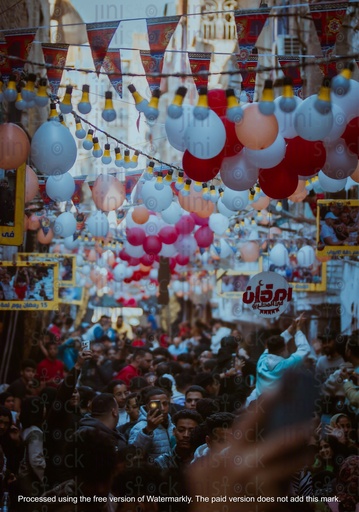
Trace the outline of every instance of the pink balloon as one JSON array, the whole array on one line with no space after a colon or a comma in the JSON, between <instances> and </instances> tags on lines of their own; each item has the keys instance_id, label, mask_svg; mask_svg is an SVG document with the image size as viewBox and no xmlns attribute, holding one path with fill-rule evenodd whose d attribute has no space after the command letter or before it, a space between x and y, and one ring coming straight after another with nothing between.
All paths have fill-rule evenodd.
<instances>
[{"instance_id":1,"label":"pink balloon","mask_svg":"<svg viewBox=\"0 0 359 512\"><path fill-rule=\"evenodd\" d=\"M132 245L134 246L138 246L142 245L146 237L146 234L144 230L140 228L134 227L126 230L127 237L127 241Z\"/></svg>"},{"instance_id":2,"label":"pink balloon","mask_svg":"<svg viewBox=\"0 0 359 512\"><path fill-rule=\"evenodd\" d=\"M193 230L195 226L195 222L191 216L189 215L183 215L180 219L175 225L178 234L185 235L190 234Z\"/></svg>"},{"instance_id":3,"label":"pink balloon","mask_svg":"<svg viewBox=\"0 0 359 512\"><path fill-rule=\"evenodd\" d=\"M94 202L98 209L106 212L114 210L118 208L123 204L125 197L125 189L123 184L116 178L110 175L100 174L97 178L92 189L92 197Z\"/></svg>"},{"instance_id":4,"label":"pink balloon","mask_svg":"<svg viewBox=\"0 0 359 512\"><path fill-rule=\"evenodd\" d=\"M175 227L173 226L165 226L159 231L158 236L162 243L168 244L172 244L176 241L178 237L178 233Z\"/></svg>"},{"instance_id":5,"label":"pink balloon","mask_svg":"<svg viewBox=\"0 0 359 512\"><path fill-rule=\"evenodd\" d=\"M37 176L33 169L27 165L26 166L26 173L25 194L25 202L28 202L32 200L37 194L39 190L39 184Z\"/></svg>"},{"instance_id":6,"label":"pink balloon","mask_svg":"<svg viewBox=\"0 0 359 512\"><path fill-rule=\"evenodd\" d=\"M181 254L177 254L175 258L176 262L180 265L186 265L188 264L190 260L189 257Z\"/></svg>"},{"instance_id":7,"label":"pink balloon","mask_svg":"<svg viewBox=\"0 0 359 512\"><path fill-rule=\"evenodd\" d=\"M209 218L207 217L204 218L199 216L197 213L193 212L191 212L190 215L194 221L196 225L203 226L207 226L209 222Z\"/></svg>"},{"instance_id":8,"label":"pink balloon","mask_svg":"<svg viewBox=\"0 0 359 512\"><path fill-rule=\"evenodd\" d=\"M198 246L198 247L203 248L209 247L213 242L214 234L212 230L207 226L202 226L195 232L194 236L197 242Z\"/></svg>"},{"instance_id":9,"label":"pink balloon","mask_svg":"<svg viewBox=\"0 0 359 512\"><path fill-rule=\"evenodd\" d=\"M147 236L143 243L143 247L144 251L148 254L152 254L156 255L157 254L161 251L162 247L162 243L160 239L157 235L149 235L151 236Z\"/></svg>"},{"instance_id":10,"label":"pink balloon","mask_svg":"<svg viewBox=\"0 0 359 512\"><path fill-rule=\"evenodd\" d=\"M130 258L128 261L128 265L132 266L136 266L140 264L140 260L139 258L131 257Z\"/></svg>"},{"instance_id":11,"label":"pink balloon","mask_svg":"<svg viewBox=\"0 0 359 512\"><path fill-rule=\"evenodd\" d=\"M150 266L154 263L155 259L155 255L153 254L144 254L140 259L140 261L143 265Z\"/></svg>"},{"instance_id":12,"label":"pink balloon","mask_svg":"<svg viewBox=\"0 0 359 512\"><path fill-rule=\"evenodd\" d=\"M119 256L121 260L129 262L127 261L129 261L131 257L130 256L125 250L126 249L122 249L119 253Z\"/></svg>"}]
</instances>

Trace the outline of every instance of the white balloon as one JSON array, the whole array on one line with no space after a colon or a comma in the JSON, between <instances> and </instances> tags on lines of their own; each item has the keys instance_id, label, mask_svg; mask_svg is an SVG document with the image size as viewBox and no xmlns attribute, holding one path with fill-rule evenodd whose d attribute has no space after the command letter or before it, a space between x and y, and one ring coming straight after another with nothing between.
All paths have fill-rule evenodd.
<instances>
[{"instance_id":1,"label":"white balloon","mask_svg":"<svg viewBox=\"0 0 359 512\"><path fill-rule=\"evenodd\" d=\"M298 252L297 255L297 261L299 266L304 267L309 267L314 264L315 258L315 253L314 248L308 245L304 245L306 246L301 247Z\"/></svg>"},{"instance_id":2,"label":"white balloon","mask_svg":"<svg viewBox=\"0 0 359 512\"><path fill-rule=\"evenodd\" d=\"M210 215L209 220L209 226L210 228L215 234L220 235L224 234L227 229L228 229L229 223L229 218L224 215L220 213L214 213Z\"/></svg>"},{"instance_id":3,"label":"white balloon","mask_svg":"<svg viewBox=\"0 0 359 512\"><path fill-rule=\"evenodd\" d=\"M319 184L323 191L330 192L337 192L345 188L345 187L347 180L346 178L342 179L334 179L329 177L321 171L319 171L318 176L318 178Z\"/></svg>"},{"instance_id":4,"label":"white balloon","mask_svg":"<svg viewBox=\"0 0 359 512\"><path fill-rule=\"evenodd\" d=\"M109 228L109 223L106 215L103 212L97 211L91 214L86 223L88 231L95 237L104 237L108 234Z\"/></svg>"},{"instance_id":5,"label":"white balloon","mask_svg":"<svg viewBox=\"0 0 359 512\"><path fill-rule=\"evenodd\" d=\"M220 242L220 258L223 259L227 258L228 257L233 254L233 252L229 244L223 239L221 239Z\"/></svg>"},{"instance_id":6,"label":"white balloon","mask_svg":"<svg viewBox=\"0 0 359 512\"><path fill-rule=\"evenodd\" d=\"M127 253L128 254L132 257L137 258L139 258L145 254L145 252L143 249L142 245L138 246L134 246L130 244L130 243L126 241L124 245L124 248Z\"/></svg>"},{"instance_id":7,"label":"white balloon","mask_svg":"<svg viewBox=\"0 0 359 512\"><path fill-rule=\"evenodd\" d=\"M331 142L336 140L341 137L345 130L347 125L348 119L346 115L342 109L336 104L332 102L333 124L332 128L328 136L324 140L325 143Z\"/></svg>"},{"instance_id":8,"label":"white balloon","mask_svg":"<svg viewBox=\"0 0 359 512\"><path fill-rule=\"evenodd\" d=\"M217 202L217 207L219 212L229 218L229 217L233 216L233 211L229 209L224 205L221 197L220 197Z\"/></svg>"},{"instance_id":9,"label":"white balloon","mask_svg":"<svg viewBox=\"0 0 359 512\"><path fill-rule=\"evenodd\" d=\"M202 159L209 159L214 157L222 151L226 141L226 131L223 123L219 117L214 111L210 110L207 118L203 120L192 117L190 123L185 132L185 141L187 150L196 157Z\"/></svg>"},{"instance_id":10,"label":"white balloon","mask_svg":"<svg viewBox=\"0 0 359 512\"><path fill-rule=\"evenodd\" d=\"M226 187L223 194L222 199L223 204L229 209L233 211L239 211L245 209L249 202L248 191L235 191L227 187Z\"/></svg>"},{"instance_id":11,"label":"white balloon","mask_svg":"<svg viewBox=\"0 0 359 512\"><path fill-rule=\"evenodd\" d=\"M80 240L79 238L73 239L73 236L69 236L64 238L64 246L69 250L77 249L80 245Z\"/></svg>"},{"instance_id":12,"label":"white balloon","mask_svg":"<svg viewBox=\"0 0 359 512\"><path fill-rule=\"evenodd\" d=\"M338 139L326 145L326 161L322 170L324 174L333 179L344 179L351 175L355 170L358 164L358 156L350 152L344 139Z\"/></svg>"},{"instance_id":13,"label":"white balloon","mask_svg":"<svg viewBox=\"0 0 359 512\"><path fill-rule=\"evenodd\" d=\"M277 97L274 101L276 105L274 114L277 119L279 128L279 134L283 136L284 138L289 139L298 136L298 134L294 126L294 120L295 114L297 107L301 104L303 100L297 96L293 96L296 102L296 109L290 113L286 113L282 111L279 107L279 103L282 97Z\"/></svg>"},{"instance_id":14,"label":"white balloon","mask_svg":"<svg viewBox=\"0 0 359 512\"><path fill-rule=\"evenodd\" d=\"M64 212L57 217L54 226L54 232L56 236L60 236L65 238L69 237L75 233L76 229L76 220L73 215L69 212Z\"/></svg>"},{"instance_id":15,"label":"white balloon","mask_svg":"<svg viewBox=\"0 0 359 512\"><path fill-rule=\"evenodd\" d=\"M173 195L171 187L167 186L160 190L155 188L155 181L147 181L142 188L142 199L146 207L151 211L161 212L169 207L173 199Z\"/></svg>"},{"instance_id":16,"label":"white balloon","mask_svg":"<svg viewBox=\"0 0 359 512\"><path fill-rule=\"evenodd\" d=\"M269 259L277 266L285 266L289 261L289 257L288 252L285 246L281 243L277 243L271 250L269 254Z\"/></svg>"},{"instance_id":17,"label":"white balloon","mask_svg":"<svg viewBox=\"0 0 359 512\"><path fill-rule=\"evenodd\" d=\"M85 264L81 269L81 273L85 275L89 275L91 270L91 266L87 264Z\"/></svg>"},{"instance_id":18,"label":"white balloon","mask_svg":"<svg viewBox=\"0 0 359 512\"><path fill-rule=\"evenodd\" d=\"M328 136L332 129L333 125L333 114L330 110L327 114L322 114L318 112L314 105L318 98L317 95L312 95L307 98L299 105L295 111L294 126L299 136L308 141L324 140Z\"/></svg>"},{"instance_id":19,"label":"white balloon","mask_svg":"<svg viewBox=\"0 0 359 512\"><path fill-rule=\"evenodd\" d=\"M331 98L332 102L338 106L343 110L345 114L347 119L347 123L352 119L358 115L359 105L359 82L351 79L349 91L344 95L338 95L331 91Z\"/></svg>"},{"instance_id":20,"label":"white balloon","mask_svg":"<svg viewBox=\"0 0 359 512\"><path fill-rule=\"evenodd\" d=\"M148 220L143 224L141 226L142 228L145 232L147 236L153 235L157 235L160 230L164 225L163 219L159 219L156 215L150 215Z\"/></svg>"},{"instance_id":21,"label":"white balloon","mask_svg":"<svg viewBox=\"0 0 359 512\"><path fill-rule=\"evenodd\" d=\"M255 184L258 178L259 169L248 160L246 149L244 147L240 153L231 157L224 158L221 165L220 176L225 186L233 190L240 191L247 190Z\"/></svg>"},{"instance_id":22,"label":"white balloon","mask_svg":"<svg viewBox=\"0 0 359 512\"><path fill-rule=\"evenodd\" d=\"M81 267L83 266L85 261L82 255L78 254L76 256L76 265L77 267Z\"/></svg>"},{"instance_id":23,"label":"white balloon","mask_svg":"<svg viewBox=\"0 0 359 512\"><path fill-rule=\"evenodd\" d=\"M245 147L245 155L250 163L254 165L258 168L263 168L265 169L274 167L280 163L283 159L285 155L286 149L286 143L282 135L279 133L276 139L273 144L266 148L262 150L253 150Z\"/></svg>"},{"instance_id":24,"label":"white balloon","mask_svg":"<svg viewBox=\"0 0 359 512\"><path fill-rule=\"evenodd\" d=\"M172 201L168 208L162 211L161 214L163 220L167 223L173 225L177 223L181 217L183 213L181 208L179 204L173 201Z\"/></svg>"},{"instance_id":25,"label":"white balloon","mask_svg":"<svg viewBox=\"0 0 359 512\"><path fill-rule=\"evenodd\" d=\"M168 244L162 243L162 247L160 252L159 253L160 256L169 257L171 257L177 254L177 251L174 245L172 244Z\"/></svg>"},{"instance_id":26,"label":"white balloon","mask_svg":"<svg viewBox=\"0 0 359 512\"><path fill-rule=\"evenodd\" d=\"M165 129L168 140L171 145L176 149L183 152L186 150L185 134L186 130L190 123L193 118L193 112L194 106L186 104L183 107L183 115L176 119L171 118L167 116L165 123Z\"/></svg>"},{"instance_id":27,"label":"white balloon","mask_svg":"<svg viewBox=\"0 0 359 512\"><path fill-rule=\"evenodd\" d=\"M149 277L154 280L157 280L158 278L158 269L154 268L150 270Z\"/></svg>"},{"instance_id":28,"label":"white balloon","mask_svg":"<svg viewBox=\"0 0 359 512\"><path fill-rule=\"evenodd\" d=\"M127 274L126 270L127 270L125 265L121 263L119 263L114 269L113 271L114 279L119 282L126 278Z\"/></svg>"},{"instance_id":29,"label":"white balloon","mask_svg":"<svg viewBox=\"0 0 359 512\"><path fill-rule=\"evenodd\" d=\"M52 200L60 202L70 200L75 190L75 183L74 179L70 173L66 172L66 174L49 176L46 182L46 193Z\"/></svg>"}]
</instances>

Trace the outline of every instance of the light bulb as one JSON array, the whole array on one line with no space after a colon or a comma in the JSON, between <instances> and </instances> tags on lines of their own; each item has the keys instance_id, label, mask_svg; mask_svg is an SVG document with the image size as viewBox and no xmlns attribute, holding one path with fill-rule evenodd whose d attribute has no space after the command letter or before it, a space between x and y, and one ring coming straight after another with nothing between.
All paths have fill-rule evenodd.
<instances>
[{"instance_id":1,"label":"light bulb","mask_svg":"<svg viewBox=\"0 0 359 512\"><path fill-rule=\"evenodd\" d=\"M128 86L128 89L132 95L135 101L135 105L137 110L140 112L144 112L144 111L148 104L148 101L141 96L137 91L135 87L132 84Z\"/></svg>"},{"instance_id":2,"label":"light bulb","mask_svg":"<svg viewBox=\"0 0 359 512\"><path fill-rule=\"evenodd\" d=\"M115 165L118 167L122 167L123 165L123 159L120 148L118 147L116 147L115 150Z\"/></svg>"},{"instance_id":3,"label":"light bulb","mask_svg":"<svg viewBox=\"0 0 359 512\"><path fill-rule=\"evenodd\" d=\"M56 104L54 103L50 103L50 110L49 119L50 121L54 120L55 121L59 121L59 116L57 110Z\"/></svg>"},{"instance_id":4,"label":"light bulb","mask_svg":"<svg viewBox=\"0 0 359 512\"><path fill-rule=\"evenodd\" d=\"M331 84L331 88L334 93L339 96L343 96L347 94L350 88L350 81L354 67L353 63L349 63L339 74L332 78Z\"/></svg>"},{"instance_id":5,"label":"light bulb","mask_svg":"<svg viewBox=\"0 0 359 512\"><path fill-rule=\"evenodd\" d=\"M36 75L32 73L30 73L27 80L25 85L22 89L21 92L22 99L28 102L34 99L36 95L35 87Z\"/></svg>"},{"instance_id":6,"label":"light bulb","mask_svg":"<svg viewBox=\"0 0 359 512\"><path fill-rule=\"evenodd\" d=\"M39 85L36 96L35 97L35 102L37 106L42 107L47 106L47 105L49 101L49 97L47 91L47 81L45 78L41 78L43 79L40 79Z\"/></svg>"},{"instance_id":7,"label":"light bulb","mask_svg":"<svg viewBox=\"0 0 359 512\"><path fill-rule=\"evenodd\" d=\"M220 187L218 190L219 198L220 198L222 197L224 193L224 189Z\"/></svg>"},{"instance_id":8,"label":"light bulb","mask_svg":"<svg viewBox=\"0 0 359 512\"><path fill-rule=\"evenodd\" d=\"M113 107L112 91L107 91L105 94L105 105L104 109L102 113L102 117L105 121L110 122L116 119L116 112Z\"/></svg>"},{"instance_id":9,"label":"light bulb","mask_svg":"<svg viewBox=\"0 0 359 512\"><path fill-rule=\"evenodd\" d=\"M129 167L132 168L136 168L138 164L139 153L136 149L129 163Z\"/></svg>"},{"instance_id":10,"label":"light bulb","mask_svg":"<svg viewBox=\"0 0 359 512\"><path fill-rule=\"evenodd\" d=\"M255 195L255 191L252 187L250 190L249 188L249 200L252 201L254 200Z\"/></svg>"},{"instance_id":11,"label":"light bulb","mask_svg":"<svg viewBox=\"0 0 359 512\"><path fill-rule=\"evenodd\" d=\"M65 123L64 116L61 114L59 114L59 120L62 125L67 128L66 121Z\"/></svg>"},{"instance_id":12,"label":"light bulb","mask_svg":"<svg viewBox=\"0 0 359 512\"><path fill-rule=\"evenodd\" d=\"M264 88L261 99L260 100L258 104L259 111L264 115L271 115L273 114L275 110L274 95L273 84L272 80L265 80Z\"/></svg>"},{"instance_id":13,"label":"light bulb","mask_svg":"<svg viewBox=\"0 0 359 512\"><path fill-rule=\"evenodd\" d=\"M155 185L155 188L158 190L162 190L164 188L163 177L163 173L159 171L157 174Z\"/></svg>"},{"instance_id":14,"label":"light bulb","mask_svg":"<svg viewBox=\"0 0 359 512\"><path fill-rule=\"evenodd\" d=\"M180 192L182 195L183 196L188 196L190 193L190 189L192 180L190 179L186 179L185 182L184 186L181 190Z\"/></svg>"},{"instance_id":15,"label":"light bulb","mask_svg":"<svg viewBox=\"0 0 359 512\"><path fill-rule=\"evenodd\" d=\"M219 196L215 186L211 184L209 193L210 197L209 198L211 202L216 203L217 203Z\"/></svg>"},{"instance_id":16,"label":"light bulb","mask_svg":"<svg viewBox=\"0 0 359 512\"><path fill-rule=\"evenodd\" d=\"M110 151L110 144L108 143L107 142L104 146L104 150L103 155L101 159L102 163L106 165L111 163L112 159Z\"/></svg>"},{"instance_id":17,"label":"light bulb","mask_svg":"<svg viewBox=\"0 0 359 512\"><path fill-rule=\"evenodd\" d=\"M283 206L281 201L278 201L275 208L277 212L281 212L283 210Z\"/></svg>"},{"instance_id":18,"label":"light bulb","mask_svg":"<svg viewBox=\"0 0 359 512\"><path fill-rule=\"evenodd\" d=\"M82 126L81 121L77 116L75 116L75 120L76 126L75 136L80 139L81 139L85 138L86 134L86 132Z\"/></svg>"},{"instance_id":19,"label":"light bulb","mask_svg":"<svg viewBox=\"0 0 359 512\"><path fill-rule=\"evenodd\" d=\"M317 98L314 103L314 107L320 114L325 115L332 112L331 105L331 99L330 94L331 80L328 76L323 79L322 85L319 91Z\"/></svg>"},{"instance_id":20,"label":"light bulb","mask_svg":"<svg viewBox=\"0 0 359 512\"><path fill-rule=\"evenodd\" d=\"M98 137L93 137L93 147L92 154L95 158L99 158L103 155L103 151L100 146Z\"/></svg>"},{"instance_id":21,"label":"light bulb","mask_svg":"<svg viewBox=\"0 0 359 512\"><path fill-rule=\"evenodd\" d=\"M73 109L71 99L73 88L72 86L66 86L65 94L63 99L60 103L60 110L63 114L67 114L72 112Z\"/></svg>"},{"instance_id":22,"label":"light bulb","mask_svg":"<svg viewBox=\"0 0 359 512\"><path fill-rule=\"evenodd\" d=\"M290 113L294 111L296 107L296 101L294 95L292 83L292 79L289 77L284 77L283 82L283 92L281 97L279 101L279 106L280 110L286 113Z\"/></svg>"},{"instance_id":23,"label":"light bulb","mask_svg":"<svg viewBox=\"0 0 359 512\"><path fill-rule=\"evenodd\" d=\"M202 196L204 200L208 200L210 199L210 195L208 185L207 183L202 183Z\"/></svg>"},{"instance_id":24,"label":"light bulb","mask_svg":"<svg viewBox=\"0 0 359 512\"><path fill-rule=\"evenodd\" d=\"M184 100L184 98L187 92L187 88L183 86L182 86L177 89L174 98L172 102L169 106L167 110L167 113L170 118L175 119L181 117L183 113L183 109L182 105Z\"/></svg>"},{"instance_id":25,"label":"light bulb","mask_svg":"<svg viewBox=\"0 0 359 512\"><path fill-rule=\"evenodd\" d=\"M94 130L90 129L89 129L87 133L86 137L83 143L83 148L87 150L91 150L93 147L93 138Z\"/></svg>"},{"instance_id":26,"label":"light bulb","mask_svg":"<svg viewBox=\"0 0 359 512\"><path fill-rule=\"evenodd\" d=\"M171 169L170 168L167 172L166 177L165 175L164 181L165 185L171 185L171 184L173 180L173 170Z\"/></svg>"},{"instance_id":27,"label":"light bulb","mask_svg":"<svg viewBox=\"0 0 359 512\"><path fill-rule=\"evenodd\" d=\"M89 85L83 85L82 88L82 96L80 101L77 106L78 111L83 114L88 114L91 110L91 105L89 99L89 92L90 88Z\"/></svg>"},{"instance_id":28,"label":"light bulb","mask_svg":"<svg viewBox=\"0 0 359 512\"><path fill-rule=\"evenodd\" d=\"M152 180L153 176L153 171L155 164L155 162L154 161L150 161L143 176L145 180L149 181Z\"/></svg>"},{"instance_id":29,"label":"light bulb","mask_svg":"<svg viewBox=\"0 0 359 512\"><path fill-rule=\"evenodd\" d=\"M153 123L158 117L159 113L158 105L161 92L159 88L157 88L152 91L152 95L151 99L148 104L144 109L144 114L147 120Z\"/></svg>"},{"instance_id":30,"label":"light bulb","mask_svg":"<svg viewBox=\"0 0 359 512\"><path fill-rule=\"evenodd\" d=\"M235 96L234 89L230 88L226 90L227 104L226 116L228 120L235 123L239 123L242 120L243 116L243 110L240 106L237 97Z\"/></svg>"},{"instance_id":31,"label":"light bulb","mask_svg":"<svg viewBox=\"0 0 359 512\"><path fill-rule=\"evenodd\" d=\"M202 182L195 181L193 185L193 189L198 192L202 190Z\"/></svg>"},{"instance_id":32,"label":"light bulb","mask_svg":"<svg viewBox=\"0 0 359 512\"><path fill-rule=\"evenodd\" d=\"M178 174L177 179L175 184L175 188L178 190L182 190L182 189L184 186L184 173L183 171L179 171Z\"/></svg>"},{"instance_id":33,"label":"light bulb","mask_svg":"<svg viewBox=\"0 0 359 512\"><path fill-rule=\"evenodd\" d=\"M207 87L200 87L198 91L199 97L198 96L198 101L196 107L194 107L193 112L194 117L199 120L203 120L207 118L209 115L208 94L208 92Z\"/></svg>"},{"instance_id":34,"label":"light bulb","mask_svg":"<svg viewBox=\"0 0 359 512\"><path fill-rule=\"evenodd\" d=\"M22 111L26 109L27 107L27 103L23 98L20 90L18 90L17 95L16 101L15 102L15 106L18 110Z\"/></svg>"},{"instance_id":35,"label":"light bulb","mask_svg":"<svg viewBox=\"0 0 359 512\"><path fill-rule=\"evenodd\" d=\"M126 149L124 152L123 165L124 168L130 168L131 159L130 156L130 150Z\"/></svg>"},{"instance_id":36,"label":"light bulb","mask_svg":"<svg viewBox=\"0 0 359 512\"><path fill-rule=\"evenodd\" d=\"M4 92L4 96L7 101L11 102L16 101L17 97L16 80L16 76L14 75L10 75L8 83L6 88Z\"/></svg>"}]
</instances>

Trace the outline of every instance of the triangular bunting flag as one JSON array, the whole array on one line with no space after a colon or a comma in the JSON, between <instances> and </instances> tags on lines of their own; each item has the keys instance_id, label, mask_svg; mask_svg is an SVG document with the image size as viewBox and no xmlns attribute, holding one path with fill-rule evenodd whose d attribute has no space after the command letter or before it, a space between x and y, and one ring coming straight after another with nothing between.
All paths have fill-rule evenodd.
<instances>
[{"instance_id":1,"label":"triangular bunting flag","mask_svg":"<svg viewBox=\"0 0 359 512\"><path fill-rule=\"evenodd\" d=\"M303 93L302 88L303 82L300 70L301 70L299 58L294 56L282 56L284 57L279 56L278 61L280 65L285 76L291 78L293 83L293 90L295 95L302 98Z\"/></svg>"},{"instance_id":2,"label":"triangular bunting flag","mask_svg":"<svg viewBox=\"0 0 359 512\"><path fill-rule=\"evenodd\" d=\"M86 24L87 33L90 46L95 67L97 74L99 74L105 58L110 43L119 25L120 21L109 21L98 23L90 23Z\"/></svg>"},{"instance_id":3,"label":"triangular bunting flag","mask_svg":"<svg viewBox=\"0 0 359 512\"><path fill-rule=\"evenodd\" d=\"M108 77L112 85L120 97L122 99L122 90L123 82L122 77L121 62L120 49L108 49L102 65L103 68L108 75Z\"/></svg>"},{"instance_id":4,"label":"triangular bunting flag","mask_svg":"<svg viewBox=\"0 0 359 512\"><path fill-rule=\"evenodd\" d=\"M244 62L242 60L242 53L237 56L237 62L242 78L241 89L246 93L248 102L253 102L254 93L255 89L256 82L256 78L258 63L258 55L255 54L246 56L248 60Z\"/></svg>"},{"instance_id":5,"label":"triangular bunting flag","mask_svg":"<svg viewBox=\"0 0 359 512\"><path fill-rule=\"evenodd\" d=\"M323 57L328 60L332 57L334 57L333 53L337 38L342 26L343 20L347 10L348 2L342 2L344 3L313 4L309 4L310 11L321 46ZM334 61L327 64L320 64L320 68L324 76L334 77L337 73L336 64Z\"/></svg>"},{"instance_id":6,"label":"triangular bunting flag","mask_svg":"<svg viewBox=\"0 0 359 512\"><path fill-rule=\"evenodd\" d=\"M235 12L235 20L240 59L244 63L255 47L259 36L268 17L270 10L269 8L259 8L261 9L249 10L241 10Z\"/></svg>"},{"instance_id":7,"label":"triangular bunting flag","mask_svg":"<svg viewBox=\"0 0 359 512\"><path fill-rule=\"evenodd\" d=\"M197 89L201 87L207 87L208 83L208 75L210 67L211 53L206 53L188 52L188 57L193 78L195 85Z\"/></svg>"},{"instance_id":8,"label":"triangular bunting flag","mask_svg":"<svg viewBox=\"0 0 359 512\"><path fill-rule=\"evenodd\" d=\"M142 174L142 172L138 172L140 173L132 174L127 174L125 177L125 188L126 198L130 197L133 190L140 178Z\"/></svg>"},{"instance_id":9,"label":"triangular bunting flag","mask_svg":"<svg viewBox=\"0 0 359 512\"><path fill-rule=\"evenodd\" d=\"M66 62L67 54L69 46L68 44L46 43L42 43L42 48L45 62L47 66L47 74L48 80L51 90L52 96L55 98L57 94Z\"/></svg>"},{"instance_id":10,"label":"triangular bunting flag","mask_svg":"<svg viewBox=\"0 0 359 512\"><path fill-rule=\"evenodd\" d=\"M146 78L149 86L151 90L158 88L160 89L161 77L155 76L149 76L157 73L160 74L162 73L163 64L164 52L157 53L153 53L149 51L145 50L140 50L140 55L143 66L146 74Z\"/></svg>"},{"instance_id":11,"label":"triangular bunting flag","mask_svg":"<svg viewBox=\"0 0 359 512\"><path fill-rule=\"evenodd\" d=\"M20 29L5 31L4 34L7 46L7 52L9 57L11 57L10 62L10 67L12 68L12 72L17 75L18 79L20 79L22 73L31 48L31 46L38 28L28 28L26 29Z\"/></svg>"},{"instance_id":12,"label":"triangular bunting flag","mask_svg":"<svg viewBox=\"0 0 359 512\"><path fill-rule=\"evenodd\" d=\"M5 83L7 83L12 72L11 63L11 62L8 58L7 44L6 41L0 41L0 71L2 78Z\"/></svg>"},{"instance_id":13,"label":"triangular bunting flag","mask_svg":"<svg viewBox=\"0 0 359 512\"><path fill-rule=\"evenodd\" d=\"M180 19L180 16L174 16L170 17L166 17L150 18L146 19L149 43L150 48L151 52L160 53L165 51L176 28Z\"/></svg>"}]
</instances>

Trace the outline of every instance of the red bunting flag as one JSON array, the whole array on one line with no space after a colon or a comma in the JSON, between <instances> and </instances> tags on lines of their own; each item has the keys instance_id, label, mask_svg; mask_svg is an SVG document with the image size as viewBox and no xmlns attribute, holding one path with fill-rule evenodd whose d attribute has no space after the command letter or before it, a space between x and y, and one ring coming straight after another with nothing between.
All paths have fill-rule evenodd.
<instances>
[{"instance_id":1,"label":"red bunting flag","mask_svg":"<svg viewBox=\"0 0 359 512\"><path fill-rule=\"evenodd\" d=\"M340 2L342 3L314 4L309 3L309 7L322 50L323 58L328 59L335 58L334 49L336 42L342 26L343 20L347 10L348 2ZM336 64L334 61L326 64L319 64L320 68L324 76L334 77L337 73Z\"/></svg>"},{"instance_id":2,"label":"red bunting flag","mask_svg":"<svg viewBox=\"0 0 359 512\"><path fill-rule=\"evenodd\" d=\"M299 58L294 56L288 56L290 57L285 56L281 57L279 55L278 61L280 65L285 76L291 78L293 83L293 90L295 95L301 98L303 97L303 92L302 88L303 82L301 75L301 70Z\"/></svg>"},{"instance_id":3,"label":"red bunting flag","mask_svg":"<svg viewBox=\"0 0 359 512\"><path fill-rule=\"evenodd\" d=\"M255 89L256 82L256 78L258 63L258 55L248 55L245 62L242 61L242 53L237 56L237 62L242 78L241 89L246 93L248 102L253 102L254 93Z\"/></svg>"},{"instance_id":4,"label":"red bunting flag","mask_svg":"<svg viewBox=\"0 0 359 512\"><path fill-rule=\"evenodd\" d=\"M7 46L7 52L9 57L13 57L10 60L10 65L14 74L20 79L22 73L31 48L32 43L38 28L25 28L23 29L18 29L6 31L4 33Z\"/></svg>"},{"instance_id":5,"label":"red bunting flag","mask_svg":"<svg viewBox=\"0 0 359 512\"><path fill-rule=\"evenodd\" d=\"M206 53L188 52L188 57L193 78L195 85L197 89L201 87L207 87L208 83L208 75L210 67L211 53Z\"/></svg>"},{"instance_id":6,"label":"red bunting flag","mask_svg":"<svg viewBox=\"0 0 359 512\"><path fill-rule=\"evenodd\" d=\"M109 21L97 23L90 23L86 24L87 33L90 46L95 67L97 74L99 74L108 50L109 45L119 25L120 21Z\"/></svg>"},{"instance_id":7,"label":"red bunting flag","mask_svg":"<svg viewBox=\"0 0 359 512\"><path fill-rule=\"evenodd\" d=\"M123 85L121 65L121 58L119 49L109 49L107 52L102 65L104 70L105 70L112 85L120 97L122 99L122 89Z\"/></svg>"},{"instance_id":8,"label":"red bunting flag","mask_svg":"<svg viewBox=\"0 0 359 512\"><path fill-rule=\"evenodd\" d=\"M161 77L157 76L150 76L156 74L162 74L164 52L157 53L153 53L149 51L145 50L140 50L140 55L143 67L146 74L146 78L149 86L151 90L155 89L160 88L161 81Z\"/></svg>"},{"instance_id":9,"label":"red bunting flag","mask_svg":"<svg viewBox=\"0 0 359 512\"><path fill-rule=\"evenodd\" d=\"M47 76L53 98L57 96L58 88L59 88L64 68L66 63L67 54L69 46L68 44L46 43L42 43L42 49L44 57L45 62L48 67L47 70Z\"/></svg>"},{"instance_id":10,"label":"red bunting flag","mask_svg":"<svg viewBox=\"0 0 359 512\"><path fill-rule=\"evenodd\" d=\"M12 72L11 62L8 58L7 44L6 41L0 41L0 71L2 78L5 83L7 83Z\"/></svg>"},{"instance_id":11,"label":"red bunting flag","mask_svg":"<svg viewBox=\"0 0 359 512\"><path fill-rule=\"evenodd\" d=\"M126 198L130 197L133 190L140 178L142 174L142 172L131 174L126 174L125 179L125 188Z\"/></svg>"},{"instance_id":12,"label":"red bunting flag","mask_svg":"<svg viewBox=\"0 0 359 512\"><path fill-rule=\"evenodd\" d=\"M235 22L236 26L240 60L244 63L252 53L256 45L259 36L268 17L270 10L269 8L259 8L261 9L249 10L240 10L235 12Z\"/></svg>"},{"instance_id":13,"label":"red bunting flag","mask_svg":"<svg viewBox=\"0 0 359 512\"><path fill-rule=\"evenodd\" d=\"M180 16L173 16L171 17L166 17L150 18L146 19L149 44L151 52L160 53L165 51L176 28L180 19Z\"/></svg>"}]
</instances>

